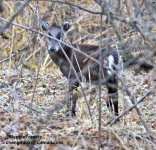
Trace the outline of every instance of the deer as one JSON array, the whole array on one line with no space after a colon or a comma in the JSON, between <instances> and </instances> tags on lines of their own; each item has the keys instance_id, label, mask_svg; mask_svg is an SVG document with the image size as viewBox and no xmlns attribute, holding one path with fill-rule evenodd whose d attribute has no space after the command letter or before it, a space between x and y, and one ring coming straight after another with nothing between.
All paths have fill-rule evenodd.
<instances>
[{"instance_id":1,"label":"deer","mask_svg":"<svg viewBox=\"0 0 156 150\"><path fill-rule=\"evenodd\" d=\"M68 79L69 83L69 94L67 107L69 108L70 107L71 114L72 116L76 116L76 104L78 97L74 97L73 91L78 88L80 84L73 70L74 68L78 76L81 80L82 82L82 75L89 83L89 80L96 84L99 80L99 70L100 64L98 63L100 59L99 45L83 44L75 44L71 43L72 46L67 45L69 44L65 44L62 42L68 43L68 41L66 42L65 38L65 34L69 31L70 27L70 23L69 22L65 22L61 25L54 24L50 26L47 24L42 25L42 29L49 35L47 40L48 46L48 52L53 62L57 65L64 76ZM113 73L117 71L117 67L116 67L119 63L119 58L117 50L115 48L109 47L108 49L108 53L106 53L102 59L103 65L102 70L102 74L105 79L105 83L107 90L107 94L108 94L106 102L107 107L112 113L114 110L114 115L117 116L119 115L118 108L118 78L116 73ZM91 57L85 58L87 57L83 54L86 54ZM76 48L80 51L76 51L75 49ZM75 68L70 67L72 62L72 66ZM58 41L62 41L61 43ZM104 47L103 52L105 49Z\"/></svg>"}]
</instances>

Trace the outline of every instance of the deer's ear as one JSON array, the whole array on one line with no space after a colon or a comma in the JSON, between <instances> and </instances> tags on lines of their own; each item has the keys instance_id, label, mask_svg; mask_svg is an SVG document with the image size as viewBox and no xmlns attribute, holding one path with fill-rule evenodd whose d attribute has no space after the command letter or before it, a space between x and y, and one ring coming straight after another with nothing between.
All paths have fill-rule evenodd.
<instances>
[{"instance_id":1,"label":"deer's ear","mask_svg":"<svg viewBox=\"0 0 156 150\"><path fill-rule=\"evenodd\" d=\"M71 27L70 26L69 22L64 22L62 26L62 27L64 31L69 31L67 30Z\"/></svg>"},{"instance_id":2,"label":"deer's ear","mask_svg":"<svg viewBox=\"0 0 156 150\"><path fill-rule=\"evenodd\" d=\"M43 23L42 26L42 28L44 31L48 31L49 28L49 24L47 23Z\"/></svg>"}]
</instances>

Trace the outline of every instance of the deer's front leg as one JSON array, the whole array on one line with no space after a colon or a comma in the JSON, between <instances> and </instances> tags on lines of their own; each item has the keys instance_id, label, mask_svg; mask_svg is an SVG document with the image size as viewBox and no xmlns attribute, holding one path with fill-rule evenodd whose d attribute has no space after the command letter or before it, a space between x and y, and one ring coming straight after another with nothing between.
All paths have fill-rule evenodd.
<instances>
[{"instance_id":1,"label":"deer's front leg","mask_svg":"<svg viewBox=\"0 0 156 150\"><path fill-rule=\"evenodd\" d=\"M71 102L71 106L72 110L71 108L71 114L72 116L76 116L76 104L78 97L77 92L75 90L73 93L72 91L72 95L71 99L72 98Z\"/></svg>"},{"instance_id":2,"label":"deer's front leg","mask_svg":"<svg viewBox=\"0 0 156 150\"><path fill-rule=\"evenodd\" d=\"M69 91L68 96L69 94L68 99L67 107L68 111L70 110L72 116L76 116L76 104L78 97L78 95L76 91L73 90L76 89L78 87L78 83L73 81L76 81L74 80L70 80L69 83Z\"/></svg>"}]
</instances>

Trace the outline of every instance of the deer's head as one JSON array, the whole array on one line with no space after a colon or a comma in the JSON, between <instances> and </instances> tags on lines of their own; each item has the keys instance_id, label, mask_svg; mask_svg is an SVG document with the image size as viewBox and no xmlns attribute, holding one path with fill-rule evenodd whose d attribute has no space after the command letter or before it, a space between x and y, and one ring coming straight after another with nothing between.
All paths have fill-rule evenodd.
<instances>
[{"instance_id":1,"label":"deer's head","mask_svg":"<svg viewBox=\"0 0 156 150\"><path fill-rule=\"evenodd\" d=\"M53 24L50 28L48 24L46 24L42 26L43 30L47 31L49 36L50 36L59 40L64 41L64 34L67 30L68 32L69 26L70 28L69 22L65 22L60 26L54 25ZM51 38L48 38L48 50L52 52L58 52L56 51L60 50L60 48L61 44L57 41Z\"/></svg>"}]
</instances>

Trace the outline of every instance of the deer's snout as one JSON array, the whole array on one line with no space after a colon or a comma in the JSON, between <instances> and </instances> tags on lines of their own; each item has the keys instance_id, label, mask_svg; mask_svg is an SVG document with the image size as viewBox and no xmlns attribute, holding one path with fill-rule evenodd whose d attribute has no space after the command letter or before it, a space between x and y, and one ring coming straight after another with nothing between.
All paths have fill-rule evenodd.
<instances>
[{"instance_id":1,"label":"deer's snout","mask_svg":"<svg viewBox=\"0 0 156 150\"><path fill-rule=\"evenodd\" d=\"M48 51L53 52L57 52L59 49L60 48L58 44L51 41L50 43L49 41L48 50Z\"/></svg>"},{"instance_id":2,"label":"deer's snout","mask_svg":"<svg viewBox=\"0 0 156 150\"><path fill-rule=\"evenodd\" d=\"M56 51L54 47L51 47L49 50L49 51L54 52Z\"/></svg>"}]
</instances>

